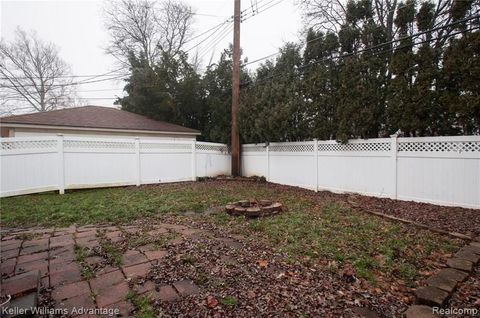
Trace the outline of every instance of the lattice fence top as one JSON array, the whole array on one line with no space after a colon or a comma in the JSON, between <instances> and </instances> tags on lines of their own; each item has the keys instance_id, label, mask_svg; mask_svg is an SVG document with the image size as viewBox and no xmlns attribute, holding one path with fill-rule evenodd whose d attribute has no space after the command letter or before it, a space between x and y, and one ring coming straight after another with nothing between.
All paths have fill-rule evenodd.
<instances>
[{"instance_id":1,"label":"lattice fence top","mask_svg":"<svg viewBox=\"0 0 480 318\"><path fill-rule=\"evenodd\" d=\"M285 145L275 144L269 146L269 151L272 152L313 152L314 150L314 145L312 144L287 144Z\"/></svg>"},{"instance_id":2,"label":"lattice fence top","mask_svg":"<svg viewBox=\"0 0 480 318\"><path fill-rule=\"evenodd\" d=\"M350 143L346 144L336 143L318 143L318 152L339 152L343 151L364 152L386 152L390 151L391 147L390 142L365 142L361 143Z\"/></svg>"},{"instance_id":3,"label":"lattice fence top","mask_svg":"<svg viewBox=\"0 0 480 318\"><path fill-rule=\"evenodd\" d=\"M49 140L48 139L44 140L33 140L11 141L1 141L1 151L8 151L29 150L47 150L56 149L57 145L57 140L53 139Z\"/></svg>"},{"instance_id":4,"label":"lattice fence top","mask_svg":"<svg viewBox=\"0 0 480 318\"><path fill-rule=\"evenodd\" d=\"M140 149L145 150L186 150L191 151L193 145L184 143L179 144L171 143L167 143L147 142L141 142L140 145Z\"/></svg>"},{"instance_id":5,"label":"lattice fence top","mask_svg":"<svg viewBox=\"0 0 480 318\"><path fill-rule=\"evenodd\" d=\"M70 149L74 148L89 149L135 149L135 142L111 141L105 141L85 140L87 141L79 140L64 140L64 147Z\"/></svg>"},{"instance_id":6,"label":"lattice fence top","mask_svg":"<svg viewBox=\"0 0 480 318\"><path fill-rule=\"evenodd\" d=\"M414 141L410 142L399 142L398 149L399 152L470 152L468 153L476 152L480 152L480 141L437 141L431 142L427 141L423 142L417 142Z\"/></svg>"},{"instance_id":7,"label":"lattice fence top","mask_svg":"<svg viewBox=\"0 0 480 318\"><path fill-rule=\"evenodd\" d=\"M200 151L212 151L224 153L228 153L229 149L227 145L206 144L202 143L196 143L195 148Z\"/></svg>"},{"instance_id":8,"label":"lattice fence top","mask_svg":"<svg viewBox=\"0 0 480 318\"><path fill-rule=\"evenodd\" d=\"M266 150L266 146L262 145L243 145L242 148L242 152L246 153L247 152L265 152Z\"/></svg>"}]
</instances>

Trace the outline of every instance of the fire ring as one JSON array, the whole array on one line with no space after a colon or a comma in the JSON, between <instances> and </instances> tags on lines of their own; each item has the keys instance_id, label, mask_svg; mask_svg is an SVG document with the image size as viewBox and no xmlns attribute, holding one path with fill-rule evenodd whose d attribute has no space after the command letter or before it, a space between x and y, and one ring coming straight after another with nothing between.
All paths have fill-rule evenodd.
<instances>
[{"instance_id":1,"label":"fire ring","mask_svg":"<svg viewBox=\"0 0 480 318\"><path fill-rule=\"evenodd\" d=\"M280 213L283 209L283 205L278 202L273 202L269 200L242 200L236 202L230 203L226 205L225 210L228 214L235 216L240 216L242 215L248 217L261 217L274 215Z\"/></svg>"}]
</instances>

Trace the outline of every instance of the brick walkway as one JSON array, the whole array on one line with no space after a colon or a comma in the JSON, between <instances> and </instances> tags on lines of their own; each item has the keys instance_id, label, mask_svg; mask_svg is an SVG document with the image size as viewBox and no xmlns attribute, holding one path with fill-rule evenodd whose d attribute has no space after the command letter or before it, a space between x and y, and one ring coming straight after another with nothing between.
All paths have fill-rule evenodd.
<instances>
[{"instance_id":1,"label":"brick walkway","mask_svg":"<svg viewBox=\"0 0 480 318\"><path fill-rule=\"evenodd\" d=\"M164 301L173 301L198 292L199 288L192 281L179 281L169 285L157 286L151 281L145 279L152 265L162 261L167 253L165 249L169 244L178 244L186 237L198 234L198 230L171 224L149 225L147 230L134 226L119 227L113 226L89 226L34 230L8 233L1 238L1 255L2 295L9 294L16 298L34 290L35 272L40 274L40 289L41 300L49 299L47 307L68 310L69 315L74 308L94 309L103 308L117 309L121 316L129 316L133 306L126 296L131 292L147 295L154 299ZM72 315L90 317L77 311ZM25 277L31 277L24 283Z\"/></svg>"}]
</instances>

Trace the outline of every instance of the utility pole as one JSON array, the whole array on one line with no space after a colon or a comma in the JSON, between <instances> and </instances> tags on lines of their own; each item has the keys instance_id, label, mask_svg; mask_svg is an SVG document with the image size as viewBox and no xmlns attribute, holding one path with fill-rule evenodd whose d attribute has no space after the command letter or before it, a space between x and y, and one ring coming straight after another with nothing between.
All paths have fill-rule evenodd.
<instances>
[{"instance_id":1,"label":"utility pole","mask_svg":"<svg viewBox=\"0 0 480 318\"><path fill-rule=\"evenodd\" d=\"M232 111L231 118L232 116L231 131L231 172L233 176L240 176L240 141L238 125L238 115L240 92L240 34L241 12L241 7L240 0L234 0L234 28L233 51L232 89Z\"/></svg>"}]
</instances>

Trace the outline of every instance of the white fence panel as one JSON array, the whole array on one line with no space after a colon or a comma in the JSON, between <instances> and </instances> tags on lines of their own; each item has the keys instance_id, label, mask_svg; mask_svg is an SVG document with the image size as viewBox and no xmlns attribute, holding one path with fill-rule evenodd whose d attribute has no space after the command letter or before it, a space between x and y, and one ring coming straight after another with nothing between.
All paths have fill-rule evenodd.
<instances>
[{"instance_id":1,"label":"white fence panel","mask_svg":"<svg viewBox=\"0 0 480 318\"><path fill-rule=\"evenodd\" d=\"M65 189L91 188L96 187L126 185L134 184L134 174L135 144L132 139L115 139L74 137L64 137L63 145L64 171L64 179Z\"/></svg>"},{"instance_id":2,"label":"white fence panel","mask_svg":"<svg viewBox=\"0 0 480 318\"><path fill-rule=\"evenodd\" d=\"M242 146L241 170L245 176L249 177L254 176L265 176L267 179L268 173L268 168L266 147L265 144L246 144Z\"/></svg>"},{"instance_id":3,"label":"white fence panel","mask_svg":"<svg viewBox=\"0 0 480 318\"><path fill-rule=\"evenodd\" d=\"M192 179L192 142L183 142L152 141L140 141L140 182L143 184L160 183L167 182L186 181Z\"/></svg>"},{"instance_id":4,"label":"white fence panel","mask_svg":"<svg viewBox=\"0 0 480 318\"><path fill-rule=\"evenodd\" d=\"M334 141L320 141L271 144L260 152L260 145L243 145L242 167L244 176L263 175L268 181L318 190L322 189L337 192L351 192L381 197L456 206L480 208L480 136L401 138L394 137L365 140L351 140L346 144L341 144Z\"/></svg>"},{"instance_id":5,"label":"white fence panel","mask_svg":"<svg viewBox=\"0 0 480 318\"><path fill-rule=\"evenodd\" d=\"M50 138L9 138L9 140L1 143L0 169L1 189L2 196L33 193L44 189L53 190L58 188L58 164L57 137Z\"/></svg>"},{"instance_id":6,"label":"white fence panel","mask_svg":"<svg viewBox=\"0 0 480 318\"><path fill-rule=\"evenodd\" d=\"M1 151L0 156L1 197L54 190L64 193L64 189L70 189L143 184L195 180L197 176L213 176L230 173L230 158L227 145L212 143L197 143L193 141L177 141L130 138L109 138L47 136L41 137L0 138Z\"/></svg>"},{"instance_id":7,"label":"white fence panel","mask_svg":"<svg viewBox=\"0 0 480 318\"><path fill-rule=\"evenodd\" d=\"M340 144L334 141L318 141L318 188L339 192L355 192L368 195L379 196L391 196L394 189L393 181L390 172L392 168L390 141L389 139L375 139L371 140L353 140L346 144Z\"/></svg>"},{"instance_id":8,"label":"white fence panel","mask_svg":"<svg viewBox=\"0 0 480 318\"><path fill-rule=\"evenodd\" d=\"M297 186L310 189L315 189L315 175L314 171L315 159L313 154L314 152L314 142L296 142L294 143L271 143L269 146L269 181L279 183Z\"/></svg>"},{"instance_id":9,"label":"white fence panel","mask_svg":"<svg viewBox=\"0 0 480 318\"><path fill-rule=\"evenodd\" d=\"M462 136L458 137L398 138L398 199L420 201L446 205L454 204L469 207L480 207L480 137Z\"/></svg>"},{"instance_id":10,"label":"white fence panel","mask_svg":"<svg viewBox=\"0 0 480 318\"><path fill-rule=\"evenodd\" d=\"M231 156L229 152L229 148L224 144L212 143L200 142L196 142L196 161L195 165L196 169L196 177L202 177L224 175L231 175Z\"/></svg>"}]
</instances>

